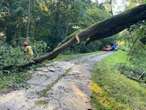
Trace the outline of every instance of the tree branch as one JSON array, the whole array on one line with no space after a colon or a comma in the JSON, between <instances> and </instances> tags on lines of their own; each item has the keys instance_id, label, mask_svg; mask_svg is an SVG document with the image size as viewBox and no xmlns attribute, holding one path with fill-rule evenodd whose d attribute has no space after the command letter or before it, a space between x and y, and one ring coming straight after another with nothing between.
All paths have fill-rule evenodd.
<instances>
[{"instance_id":1,"label":"tree branch","mask_svg":"<svg viewBox=\"0 0 146 110\"><path fill-rule=\"evenodd\" d=\"M56 57L64 50L69 47L78 43L76 39L76 35L78 35L78 39L79 37L80 41L84 41L88 39L89 39L87 43L89 43L95 40L97 40L109 37L120 32L121 31L140 21L142 21L146 19L146 4L145 4L138 6L121 14L114 16L102 22L98 23L95 24L91 26L86 29L85 29L78 33L74 33L67 37L68 39L52 51L43 55L43 56L38 57L33 59L33 62L28 63L23 65L11 66L9 67L11 68L5 67L3 69L18 68L22 68L30 66L34 64L40 63L47 59L48 60L50 60Z\"/></svg>"}]
</instances>

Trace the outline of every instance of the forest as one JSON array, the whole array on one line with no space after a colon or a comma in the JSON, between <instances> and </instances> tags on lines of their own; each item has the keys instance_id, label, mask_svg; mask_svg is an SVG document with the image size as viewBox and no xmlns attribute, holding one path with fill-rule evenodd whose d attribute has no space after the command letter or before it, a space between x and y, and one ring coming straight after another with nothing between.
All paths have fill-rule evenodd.
<instances>
[{"instance_id":1,"label":"forest","mask_svg":"<svg viewBox=\"0 0 146 110\"><path fill-rule=\"evenodd\" d=\"M0 110L146 110L146 28L146 0L0 0Z\"/></svg>"}]
</instances>

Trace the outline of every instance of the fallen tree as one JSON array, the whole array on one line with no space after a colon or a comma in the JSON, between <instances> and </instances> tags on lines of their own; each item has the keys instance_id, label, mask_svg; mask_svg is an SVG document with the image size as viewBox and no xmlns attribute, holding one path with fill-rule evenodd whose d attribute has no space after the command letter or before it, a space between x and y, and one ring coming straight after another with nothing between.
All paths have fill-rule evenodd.
<instances>
[{"instance_id":1,"label":"fallen tree","mask_svg":"<svg viewBox=\"0 0 146 110\"><path fill-rule=\"evenodd\" d=\"M8 66L3 68L3 70L13 68L22 68L30 66L34 64L40 63L47 59L48 60L50 60L58 56L62 51L71 46L78 43L77 38L75 37L77 37L82 41L88 40L87 43L89 43L95 40L97 40L109 37L113 35L118 33L123 30L130 27L131 25L135 24L140 21L142 21L146 19L146 4L145 4L138 6L132 9L115 16L112 17L102 22L98 23L95 24L79 32L76 32L72 34L69 36L52 51L41 56L37 58L34 58L33 61L23 65L14 65Z\"/></svg>"}]
</instances>

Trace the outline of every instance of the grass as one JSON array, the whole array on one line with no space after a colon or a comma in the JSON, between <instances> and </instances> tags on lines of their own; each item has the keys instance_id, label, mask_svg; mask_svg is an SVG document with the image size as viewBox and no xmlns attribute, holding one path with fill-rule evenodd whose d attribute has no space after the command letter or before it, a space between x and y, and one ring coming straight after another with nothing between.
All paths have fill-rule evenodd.
<instances>
[{"instance_id":1,"label":"grass","mask_svg":"<svg viewBox=\"0 0 146 110\"><path fill-rule=\"evenodd\" d=\"M16 72L6 73L0 74L0 93L3 93L8 92L12 90L16 89L21 86L21 87L26 85L25 84L24 82L31 77L31 73L24 71L26 72L18 72L20 73Z\"/></svg>"},{"instance_id":2,"label":"grass","mask_svg":"<svg viewBox=\"0 0 146 110\"><path fill-rule=\"evenodd\" d=\"M39 100L35 102L36 105L43 106L47 106L48 104L49 103L45 100Z\"/></svg>"},{"instance_id":3,"label":"grass","mask_svg":"<svg viewBox=\"0 0 146 110\"><path fill-rule=\"evenodd\" d=\"M95 53L95 55L99 54L99 55L103 53L101 51L97 51L95 52L88 53L74 54L68 54L70 55L66 54L68 55L62 54L58 56L58 57L53 60L57 61L55 60L60 61L66 60L66 61L74 59L85 56L90 55L94 55Z\"/></svg>"},{"instance_id":4,"label":"grass","mask_svg":"<svg viewBox=\"0 0 146 110\"><path fill-rule=\"evenodd\" d=\"M129 79L125 76L121 74L120 73L116 67L117 64L124 63L129 64L129 62L127 60L127 56L125 52L119 51L114 54L113 55L106 58L100 62L96 64L95 68L93 71L91 87L92 93L93 91L92 100L91 100L96 109L99 110L146 110L146 88L142 86L139 83Z\"/></svg>"}]
</instances>

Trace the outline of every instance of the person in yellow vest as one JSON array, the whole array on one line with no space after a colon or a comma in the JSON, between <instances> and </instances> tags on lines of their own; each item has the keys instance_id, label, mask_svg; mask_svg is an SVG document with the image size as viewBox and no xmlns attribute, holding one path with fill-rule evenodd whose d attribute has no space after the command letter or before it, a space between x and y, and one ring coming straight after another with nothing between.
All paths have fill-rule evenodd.
<instances>
[{"instance_id":1,"label":"person in yellow vest","mask_svg":"<svg viewBox=\"0 0 146 110\"><path fill-rule=\"evenodd\" d=\"M33 56L33 52L32 48L27 41L24 41L23 47L24 45L24 51L28 58L29 59L31 59Z\"/></svg>"}]
</instances>

